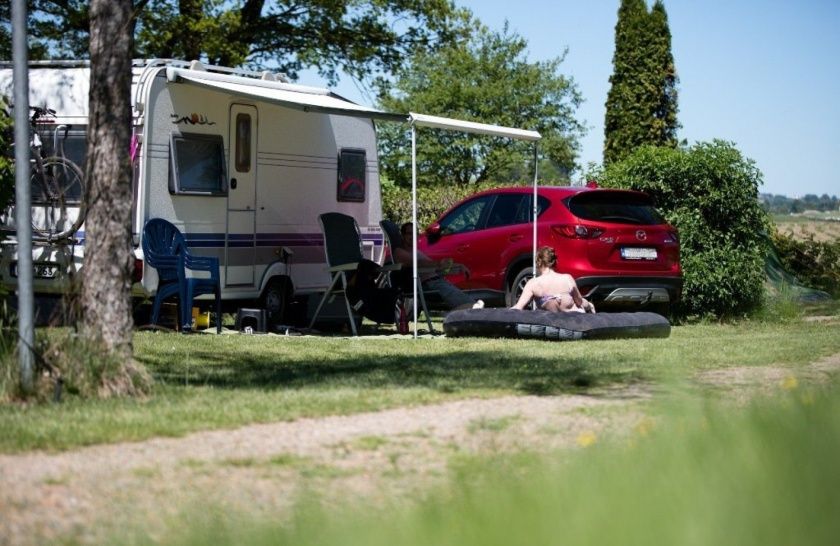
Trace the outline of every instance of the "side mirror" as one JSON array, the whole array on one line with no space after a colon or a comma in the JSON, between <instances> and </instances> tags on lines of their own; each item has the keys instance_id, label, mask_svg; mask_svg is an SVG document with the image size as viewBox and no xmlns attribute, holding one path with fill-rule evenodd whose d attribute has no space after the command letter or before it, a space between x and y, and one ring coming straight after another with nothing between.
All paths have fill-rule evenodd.
<instances>
[{"instance_id":1,"label":"side mirror","mask_svg":"<svg viewBox=\"0 0 840 546\"><path fill-rule=\"evenodd\" d=\"M441 235L441 227L439 223L435 222L426 229L425 233L427 240L430 244L440 239Z\"/></svg>"}]
</instances>

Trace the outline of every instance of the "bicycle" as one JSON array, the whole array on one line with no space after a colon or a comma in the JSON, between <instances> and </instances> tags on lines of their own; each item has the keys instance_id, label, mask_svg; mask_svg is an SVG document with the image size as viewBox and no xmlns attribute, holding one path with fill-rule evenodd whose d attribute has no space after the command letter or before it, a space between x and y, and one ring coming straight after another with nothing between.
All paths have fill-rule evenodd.
<instances>
[{"instance_id":1,"label":"bicycle","mask_svg":"<svg viewBox=\"0 0 840 546\"><path fill-rule=\"evenodd\" d=\"M65 125L54 126L55 110L33 106L30 119L31 133L30 143L32 172L30 178L32 197L32 220L33 236L51 242L72 238L83 222L85 216L84 189L84 177L80 168L71 160L65 157L63 144L69 132L69 126ZM44 157L44 148L41 134L49 134L49 129L53 129L53 151L55 155ZM64 134L60 136L62 129Z\"/></svg>"}]
</instances>

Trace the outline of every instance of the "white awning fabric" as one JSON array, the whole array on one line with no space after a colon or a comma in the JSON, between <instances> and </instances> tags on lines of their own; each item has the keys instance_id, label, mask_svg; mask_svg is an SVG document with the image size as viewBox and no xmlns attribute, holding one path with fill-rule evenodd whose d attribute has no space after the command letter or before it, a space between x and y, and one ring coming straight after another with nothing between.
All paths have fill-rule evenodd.
<instances>
[{"instance_id":1,"label":"white awning fabric","mask_svg":"<svg viewBox=\"0 0 840 546\"><path fill-rule=\"evenodd\" d=\"M307 112L315 112L373 119L403 122L409 120L407 115L386 112L353 103L331 94L327 90L279 82L259 80L249 80L247 84L236 82L242 78L206 72L184 69L178 69L170 67L167 71L167 79L171 82L185 83L215 89L237 95L275 103Z\"/></svg>"},{"instance_id":2,"label":"white awning fabric","mask_svg":"<svg viewBox=\"0 0 840 546\"><path fill-rule=\"evenodd\" d=\"M536 141L541 139L540 133L534 131L473 122L422 114L411 112L409 115L409 120L413 125L451 130L486 135L506 137L519 140L532 141Z\"/></svg>"}]
</instances>

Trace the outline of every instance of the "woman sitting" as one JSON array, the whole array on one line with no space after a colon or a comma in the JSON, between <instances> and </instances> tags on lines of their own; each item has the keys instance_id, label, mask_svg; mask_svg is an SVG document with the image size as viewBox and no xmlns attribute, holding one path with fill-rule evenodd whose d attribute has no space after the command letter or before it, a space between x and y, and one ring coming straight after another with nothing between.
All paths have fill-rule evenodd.
<instances>
[{"instance_id":1,"label":"woman sitting","mask_svg":"<svg viewBox=\"0 0 840 546\"><path fill-rule=\"evenodd\" d=\"M554 269L557 259L553 248L545 246L538 251L536 262L538 276L528 281L519 299L512 309L524 309L534 298L540 309L555 312L586 312L595 313L594 305L582 297L574 279L571 275L558 273Z\"/></svg>"}]
</instances>

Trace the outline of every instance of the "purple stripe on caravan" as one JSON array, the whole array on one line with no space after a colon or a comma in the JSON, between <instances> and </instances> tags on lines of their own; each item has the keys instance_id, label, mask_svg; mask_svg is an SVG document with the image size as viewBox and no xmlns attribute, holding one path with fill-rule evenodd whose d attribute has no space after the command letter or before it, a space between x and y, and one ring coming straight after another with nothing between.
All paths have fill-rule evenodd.
<instances>
[{"instance_id":1,"label":"purple stripe on caravan","mask_svg":"<svg viewBox=\"0 0 840 546\"><path fill-rule=\"evenodd\" d=\"M256 235L259 246L280 246L284 245L291 246L322 246L323 242L323 236L319 233L259 233Z\"/></svg>"},{"instance_id":2,"label":"purple stripe on caravan","mask_svg":"<svg viewBox=\"0 0 840 546\"><path fill-rule=\"evenodd\" d=\"M260 247L283 246L307 247L314 246L318 247L323 246L323 235L319 233L257 233L256 238L256 246ZM187 243L191 247L223 247L225 243L225 234L186 234ZM230 234L228 238L229 246L235 247L252 246L255 238L249 234ZM369 241L379 245L383 242L382 234L366 234L362 236L363 241Z\"/></svg>"},{"instance_id":3,"label":"purple stripe on caravan","mask_svg":"<svg viewBox=\"0 0 840 546\"><path fill-rule=\"evenodd\" d=\"M257 233L256 238L256 246L323 246L323 235L319 233L306 234L298 233ZM199 248L225 247L225 233L187 233L185 237L189 246ZM249 234L230 234L231 246L249 246L254 238ZM380 234L365 234L361 236L364 241L371 241L377 244L382 244L384 237ZM76 244L84 244L86 238L83 230L75 233ZM10 230L6 232L9 237L16 236L16 230Z\"/></svg>"}]
</instances>

